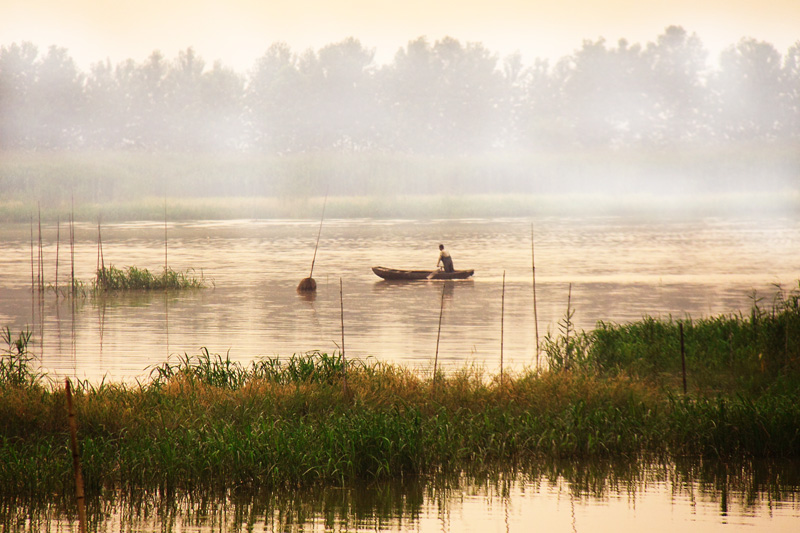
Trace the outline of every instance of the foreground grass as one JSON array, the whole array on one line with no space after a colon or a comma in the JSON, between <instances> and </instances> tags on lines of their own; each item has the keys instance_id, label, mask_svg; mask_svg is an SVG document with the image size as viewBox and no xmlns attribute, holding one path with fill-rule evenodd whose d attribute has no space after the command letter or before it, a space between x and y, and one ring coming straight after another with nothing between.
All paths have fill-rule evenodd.
<instances>
[{"instance_id":1,"label":"foreground grass","mask_svg":"<svg viewBox=\"0 0 800 533\"><path fill-rule=\"evenodd\" d=\"M536 460L607 459L674 461L684 457L734 460L761 458L800 459L800 293L778 292L771 309L760 309L756 300L750 315L679 321L649 319L626 325L601 324L591 333L570 331L569 317L565 317L563 334L544 339L549 371L530 370L500 378L471 367L433 377L401 366L367 361L346 361L338 354L315 353L257 360L246 366L203 350L198 356L184 356L153 368L149 379L135 385L79 383L75 396L84 474L90 494L110 487L131 490L156 487L184 489L293 488L481 471L499 466L510 468ZM2 333L8 348L0 359L0 486L10 493L33 494L68 493L73 488L63 384L32 373L27 346L29 333L15 339L7 328ZM689 393L683 394L678 331L684 329Z\"/></svg>"},{"instance_id":2,"label":"foreground grass","mask_svg":"<svg viewBox=\"0 0 800 533\"><path fill-rule=\"evenodd\" d=\"M266 359L245 368L225 358L204 352L157 368L148 384L79 386L76 397L84 475L90 493L109 487L295 487L457 472L538 458L617 457L800 457L800 408L792 395L767 394L756 397L686 398L667 393L625 376L599 377L577 372L525 372L500 382L470 368L437 379L436 383L396 365L353 363L347 365L347 390L343 381L344 364L338 356L315 353L284 360ZM5 490L29 494L70 491L72 482L63 387L27 383L7 384L0 390L0 480Z\"/></svg>"}]
</instances>

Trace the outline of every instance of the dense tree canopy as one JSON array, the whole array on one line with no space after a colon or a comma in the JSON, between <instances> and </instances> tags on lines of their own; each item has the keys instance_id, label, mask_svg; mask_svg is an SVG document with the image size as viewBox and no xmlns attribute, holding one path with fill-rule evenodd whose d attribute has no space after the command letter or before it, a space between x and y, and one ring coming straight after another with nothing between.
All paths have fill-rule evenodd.
<instances>
[{"instance_id":1,"label":"dense tree canopy","mask_svg":"<svg viewBox=\"0 0 800 533\"><path fill-rule=\"evenodd\" d=\"M189 151L230 150L287 153L334 149L387 151L426 154L476 153L502 150L531 152L580 147L648 147L750 141L800 141L800 41L783 55L770 44L746 38L726 49L713 65L699 38L674 25L647 45L586 40L572 55L553 64L540 60L525 66L518 54L502 59L479 43L464 43L449 37L432 43L423 37L409 42L388 65L376 64L373 52L354 38L297 54L284 44L274 43L245 75L217 63L209 67L190 47L170 61L156 51L143 61L101 62L82 73L64 48L52 47L43 52L28 42L0 47L0 146L4 149L119 148Z\"/></svg>"}]
</instances>

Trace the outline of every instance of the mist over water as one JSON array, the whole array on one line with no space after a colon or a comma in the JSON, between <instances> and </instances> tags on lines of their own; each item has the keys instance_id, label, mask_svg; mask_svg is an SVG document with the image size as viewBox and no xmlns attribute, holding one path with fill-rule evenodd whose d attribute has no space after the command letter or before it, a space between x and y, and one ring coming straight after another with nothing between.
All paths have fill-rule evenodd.
<instances>
[{"instance_id":1,"label":"mist over water","mask_svg":"<svg viewBox=\"0 0 800 533\"><path fill-rule=\"evenodd\" d=\"M132 59L115 64L100 61L87 72L79 70L65 48L40 49L30 43L13 43L0 47L0 172L0 191L7 200L64 208L71 199L94 205L153 197L320 197L326 194L350 196L391 196L399 194L598 194L631 195L797 194L800 170L800 43L783 52L767 42L744 38L711 59L700 36L673 25L649 43L586 41L573 54L555 62L539 60L527 64L518 56L501 57L480 43L462 42L455 38L410 40L388 64L377 64L374 52L354 37L303 53L278 42L269 47L248 72L237 72L218 63L209 64L189 47L171 59L157 51L143 60Z\"/></svg>"}]
</instances>

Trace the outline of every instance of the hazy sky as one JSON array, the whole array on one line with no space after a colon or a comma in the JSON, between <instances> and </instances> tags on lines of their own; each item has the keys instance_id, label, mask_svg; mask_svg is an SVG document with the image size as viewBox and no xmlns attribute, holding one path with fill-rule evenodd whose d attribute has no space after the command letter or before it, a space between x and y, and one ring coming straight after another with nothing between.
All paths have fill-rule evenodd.
<instances>
[{"instance_id":1,"label":"hazy sky","mask_svg":"<svg viewBox=\"0 0 800 533\"><path fill-rule=\"evenodd\" d=\"M140 61L157 49L170 59L191 45L208 63L218 60L239 70L247 70L272 42L285 41L296 51L320 47L354 35L367 47L375 48L378 61L390 61L397 49L419 36L426 36L431 42L448 35L465 41L479 41L503 56L518 50L527 63L537 57L557 59L579 48L583 40L604 37L613 44L621 38L640 43L652 41L670 25L679 25L697 34L713 54L746 36L773 43L782 54L800 38L800 0L274 0L0 0L0 45L30 40L43 49L53 44L66 47L83 69L96 61L108 58L113 62L130 58Z\"/></svg>"}]
</instances>

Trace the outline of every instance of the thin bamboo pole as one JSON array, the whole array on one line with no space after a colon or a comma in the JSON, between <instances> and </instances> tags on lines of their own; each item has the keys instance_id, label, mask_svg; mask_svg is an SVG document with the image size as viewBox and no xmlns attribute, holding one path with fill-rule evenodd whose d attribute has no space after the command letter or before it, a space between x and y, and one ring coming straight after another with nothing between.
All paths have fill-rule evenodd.
<instances>
[{"instance_id":1,"label":"thin bamboo pole","mask_svg":"<svg viewBox=\"0 0 800 533\"><path fill-rule=\"evenodd\" d=\"M60 241L60 215L57 218L57 244L56 248L55 269L55 281L54 286L57 297L58 295L58 271L59 263Z\"/></svg>"},{"instance_id":2,"label":"thin bamboo pole","mask_svg":"<svg viewBox=\"0 0 800 533\"><path fill-rule=\"evenodd\" d=\"M302 279L297 288L298 291L316 291L316 283L313 277L313 270L315 265L315 261L320 240L328 194L327 193L324 200L321 218L319 226L318 235L316 242L309 276L306 278Z\"/></svg>"},{"instance_id":3,"label":"thin bamboo pole","mask_svg":"<svg viewBox=\"0 0 800 533\"><path fill-rule=\"evenodd\" d=\"M503 274L502 288L501 305L501 324L500 347L500 375L501 387L504 383L504 311L505 289L505 281L506 273L504 269Z\"/></svg>"},{"instance_id":4,"label":"thin bamboo pole","mask_svg":"<svg viewBox=\"0 0 800 533\"><path fill-rule=\"evenodd\" d=\"M434 361L433 374L432 385L435 386L437 376L438 366L438 356L439 350L441 329L443 316L443 309L444 305L445 295L446 281L442 285L442 291L440 305L440 312L438 324L435 357Z\"/></svg>"},{"instance_id":5,"label":"thin bamboo pole","mask_svg":"<svg viewBox=\"0 0 800 533\"><path fill-rule=\"evenodd\" d=\"M327 199L327 195L326 195L323 206L322 214L318 231L318 236L316 241L315 248L310 271L309 278L313 277L313 270L315 263L316 256L321 235L322 225L323 227L324 216L326 205Z\"/></svg>"},{"instance_id":6,"label":"thin bamboo pole","mask_svg":"<svg viewBox=\"0 0 800 533\"><path fill-rule=\"evenodd\" d=\"M345 341L344 322L343 299L343 282L340 276L340 308L341 330L341 350L343 369L343 393L346 398L349 397L349 392L347 380L347 365L345 351Z\"/></svg>"},{"instance_id":7,"label":"thin bamboo pole","mask_svg":"<svg viewBox=\"0 0 800 533\"><path fill-rule=\"evenodd\" d=\"M572 283L570 283L568 293L568 302L566 320L565 347L565 369L569 370L570 366L570 362L571 354L569 338L570 337L571 321L571 291Z\"/></svg>"},{"instance_id":8,"label":"thin bamboo pole","mask_svg":"<svg viewBox=\"0 0 800 533\"><path fill-rule=\"evenodd\" d=\"M687 393L686 371L685 356L685 349L684 334L683 323L679 322L680 348L681 352L682 372L682 382L684 395L688 394Z\"/></svg>"},{"instance_id":9,"label":"thin bamboo pole","mask_svg":"<svg viewBox=\"0 0 800 533\"><path fill-rule=\"evenodd\" d=\"M164 242L165 250L165 266L164 270L165 274L165 281L166 279L166 274L168 270L168 238L167 215L167 206L166 195L164 201L164 233L165 239L164 237L165 243Z\"/></svg>"},{"instance_id":10,"label":"thin bamboo pole","mask_svg":"<svg viewBox=\"0 0 800 533\"><path fill-rule=\"evenodd\" d=\"M72 199L72 206L70 218L70 246L71 268L71 291L74 298L76 293L75 274L74 239L75 241L74 220L74 196Z\"/></svg>"},{"instance_id":11,"label":"thin bamboo pole","mask_svg":"<svg viewBox=\"0 0 800 533\"><path fill-rule=\"evenodd\" d=\"M97 243L96 266L95 272L100 276L100 251L101 231L100 220L98 217L98 223L97 227L98 231Z\"/></svg>"},{"instance_id":12,"label":"thin bamboo pole","mask_svg":"<svg viewBox=\"0 0 800 533\"><path fill-rule=\"evenodd\" d=\"M30 248L31 270L31 291L35 293L35 273L34 250L34 243L33 222L33 218L31 214L30 221Z\"/></svg>"},{"instance_id":13,"label":"thin bamboo pole","mask_svg":"<svg viewBox=\"0 0 800 533\"><path fill-rule=\"evenodd\" d=\"M78 509L79 531L82 533L86 533L86 518L85 505L84 486L81 468L77 437L77 422L72 398L71 385L69 378L65 378L65 382L68 412L68 417L75 483L76 489L76 501Z\"/></svg>"},{"instance_id":14,"label":"thin bamboo pole","mask_svg":"<svg viewBox=\"0 0 800 533\"><path fill-rule=\"evenodd\" d=\"M106 274L104 264L104 260L102 244L101 225L101 219L102 218L98 217L98 239L97 262L96 271L99 275L100 286L105 288L105 278Z\"/></svg>"},{"instance_id":15,"label":"thin bamboo pole","mask_svg":"<svg viewBox=\"0 0 800 533\"><path fill-rule=\"evenodd\" d=\"M536 369L539 370L540 358L540 343L538 323L537 301L536 290L536 273L535 262L534 239L534 227L532 222L531 227L531 252L532 278L533 300L533 307L535 327L536 345Z\"/></svg>"},{"instance_id":16,"label":"thin bamboo pole","mask_svg":"<svg viewBox=\"0 0 800 533\"><path fill-rule=\"evenodd\" d=\"M38 204L38 274L37 272L38 280L38 291L41 293L44 289L44 272L43 249L42 233L41 220L41 211L40 204Z\"/></svg>"}]
</instances>

